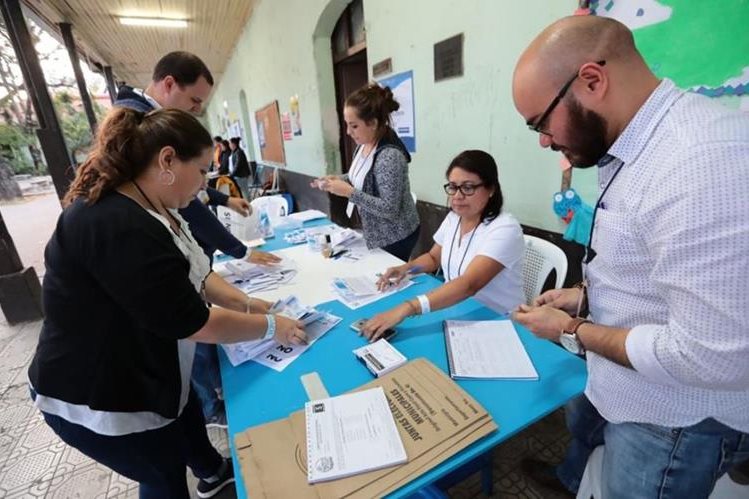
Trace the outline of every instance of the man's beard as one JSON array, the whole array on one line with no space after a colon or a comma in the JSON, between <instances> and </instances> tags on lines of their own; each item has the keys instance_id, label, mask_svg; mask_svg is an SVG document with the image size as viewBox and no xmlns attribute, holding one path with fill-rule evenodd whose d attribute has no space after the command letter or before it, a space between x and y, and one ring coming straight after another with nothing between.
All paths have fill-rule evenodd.
<instances>
[{"instance_id":1,"label":"man's beard","mask_svg":"<svg viewBox=\"0 0 749 499\"><path fill-rule=\"evenodd\" d=\"M596 165L607 152L609 148L606 138L607 122L601 115L583 108L573 95L569 95L568 100L569 124L570 137L569 144L564 147L553 143L551 147L554 151L561 150L574 167L587 168Z\"/></svg>"}]
</instances>

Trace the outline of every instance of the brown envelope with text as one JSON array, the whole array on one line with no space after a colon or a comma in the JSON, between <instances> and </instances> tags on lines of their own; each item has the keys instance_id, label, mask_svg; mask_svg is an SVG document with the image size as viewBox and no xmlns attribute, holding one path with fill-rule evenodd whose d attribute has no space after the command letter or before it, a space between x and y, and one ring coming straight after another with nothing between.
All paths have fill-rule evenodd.
<instances>
[{"instance_id":1,"label":"brown envelope with text","mask_svg":"<svg viewBox=\"0 0 749 499\"><path fill-rule=\"evenodd\" d=\"M235 435L235 444L248 497L281 497L316 498L347 497L366 498L384 495L399 488L474 442L496 430L497 426L482 407L443 372L426 359L416 359L383 377L359 387L355 391L382 386L387 398L408 457L408 462L401 465L313 485L307 484L306 451L306 428L304 411L297 411L287 418L257 426Z\"/></svg>"}]
</instances>

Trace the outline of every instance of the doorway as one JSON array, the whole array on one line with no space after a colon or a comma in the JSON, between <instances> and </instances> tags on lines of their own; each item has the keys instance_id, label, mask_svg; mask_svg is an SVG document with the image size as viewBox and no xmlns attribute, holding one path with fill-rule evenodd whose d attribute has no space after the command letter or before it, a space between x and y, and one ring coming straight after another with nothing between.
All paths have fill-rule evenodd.
<instances>
[{"instance_id":1,"label":"doorway","mask_svg":"<svg viewBox=\"0 0 749 499\"><path fill-rule=\"evenodd\" d=\"M362 0L354 0L345 9L339 18L333 31L331 38L336 105L339 127L339 149L343 174L348 172L354 153L356 145L346 132L346 125L343 115L344 102L347 96L368 82L368 71L366 49L366 38ZM331 196L331 217L334 222L346 226L359 226L359 222L353 222L346 216L345 211L347 200L336 196Z\"/></svg>"},{"instance_id":2,"label":"doorway","mask_svg":"<svg viewBox=\"0 0 749 499\"><path fill-rule=\"evenodd\" d=\"M344 103L347 96L368 82L368 75L366 49L366 38L362 0L354 0L349 4L341 15L333 32L331 39L334 67L334 80L336 95L336 107L338 116L340 133L340 149L342 169L344 173L348 171L356 145L346 133L346 126L343 116Z\"/></svg>"}]
</instances>

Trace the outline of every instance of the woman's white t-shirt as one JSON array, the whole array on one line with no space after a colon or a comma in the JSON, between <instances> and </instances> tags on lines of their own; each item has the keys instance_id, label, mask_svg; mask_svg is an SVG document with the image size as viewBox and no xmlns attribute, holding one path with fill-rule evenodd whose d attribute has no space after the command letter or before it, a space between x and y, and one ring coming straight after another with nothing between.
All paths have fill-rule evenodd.
<instances>
[{"instance_id":1,"label":"woman's white t-shirt","mask_svg":"<svg viewBox=\"0 0 749 499\"><path fill-rule=\"evenodd\" d=\"M476 293L475 297L478 301L497 312L504 313L511 311L524 302L523 281L522 274L525 246L522 230L518 222L511 214L502 213L490 222L479 224L475 231L468 231L461 239L459 227L460 216L450 211L433 237L434 241L441 246L441 265L447 282L463 274L476 256L486 256L502 264L505 268Z\"/></svg>"}]
</instances>

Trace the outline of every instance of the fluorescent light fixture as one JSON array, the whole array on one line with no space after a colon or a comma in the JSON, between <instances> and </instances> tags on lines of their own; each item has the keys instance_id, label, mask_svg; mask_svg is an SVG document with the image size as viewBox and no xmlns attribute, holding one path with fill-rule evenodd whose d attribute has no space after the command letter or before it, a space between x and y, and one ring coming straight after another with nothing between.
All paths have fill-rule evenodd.
<instances>
[{"instance_id":1,"label":"fluorescent light fixture","mask_svg":"<svg viewBox=\"0 0 749 499\"><path fill-rule=\"evenodd\" d=\"M148 18L144 17L120 17L119 20L122 25L137 26L162 27L169 28L186 28L188 24L186 20L182 19Z\"/></svg>"}]
</instances>

